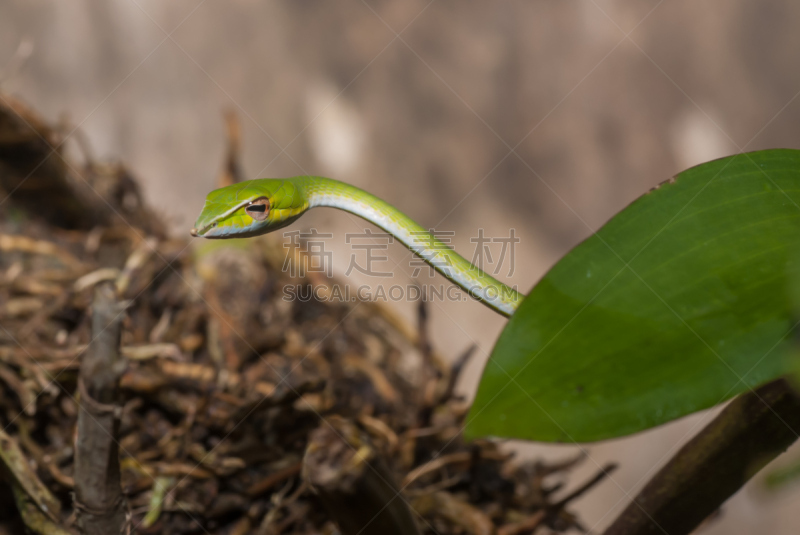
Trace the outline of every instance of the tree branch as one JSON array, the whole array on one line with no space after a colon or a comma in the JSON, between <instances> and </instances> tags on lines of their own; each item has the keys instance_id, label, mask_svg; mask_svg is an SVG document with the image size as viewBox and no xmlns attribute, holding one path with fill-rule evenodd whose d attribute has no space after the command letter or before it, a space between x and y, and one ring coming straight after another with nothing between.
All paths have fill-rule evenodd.
<instances>
[{"instance_id":1,"label":"tree branch","mask_svg":"<svg viewBox=\"0 0 800 535\"><path fill-rule=\"evenodd\" d=\"M767 384L735 399L708 425L682 448L646 485L634 500L606 531L604 535L681 535L689 533L716 510L762 468L798 439L800 428L800 399L785 379L781 379Z\"/></svg>"},{"instance_id":2,"label":"tree branch","mask_svg":"<svg viewBox=\"0 0 800 535\"><path fill-rule=\"evenodd\" d=\"M75 490L74 503L77 515L77 526L88 535L116 535L126 530L128 505L121 491L119 456L117 437L121 407L117 403L119 396L119 380L126 367L125 359L120 355L119 348L121 330L122 310L111 284L102 284L96 289L92 306L92 332L93 340L81 363L79 383L80 395L77 441L75 457Z\"/></svg>"}]
</instances>

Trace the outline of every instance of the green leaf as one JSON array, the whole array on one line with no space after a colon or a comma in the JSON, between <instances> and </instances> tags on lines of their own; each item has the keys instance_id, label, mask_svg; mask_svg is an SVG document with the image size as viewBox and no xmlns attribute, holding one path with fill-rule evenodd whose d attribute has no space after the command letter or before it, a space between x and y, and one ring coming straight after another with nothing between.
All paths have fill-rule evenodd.
<instances>
[{"instance_id":1,"label":"green leaf","mask_svg":"<svg viewBox=\"0 0 800 535\"><path fill-rule=\"evenodd\" d=\"M771 150L733 156L696 166L638 199L559 261L531 291L502 333L485 368L466 428L469 437L490 435L543 441L586 442L621 436L647 429L713 405L792 370L791 348L787 338L797 322L797 284L800 267L800 150Z\"/></svg>"}]
</instances>

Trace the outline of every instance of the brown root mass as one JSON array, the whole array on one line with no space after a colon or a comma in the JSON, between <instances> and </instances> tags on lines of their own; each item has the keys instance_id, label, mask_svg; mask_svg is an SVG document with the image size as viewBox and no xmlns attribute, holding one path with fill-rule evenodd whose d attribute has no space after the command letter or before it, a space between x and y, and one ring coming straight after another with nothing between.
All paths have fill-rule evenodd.
<instances>
[{"instance_id":1,"label":"brown root mass","mask_svg":"<svg viewBox=\"0 0 800 535\"><path fill-rule=\"evenodd\" d=\"M0 107L0 198L10 197L0 207L0 421L1 501L17 505L0 510L0 533L20 532L23 524L39 533L75 533L82 529L72 492L85 478L75 472L75 451L83 451L82 465L94 462L79 421L79 376L119 387L98 402L115 405L117 421L106 424L119 448L119 464L99 457L94 468L118 470L128 514L125 528L140 533L353 533L385 533L386 518L402 533L520 534L581 527L560 491L566 475L578 461L518 463L494 441L465 442L461 436L467 405L453 389L469 352L449 367L430 349L422 310L419 334L403 327L386 309L369 303L341 304L283 299L285 284L315 285L315 278L293 279L281 269L285 251L268 238L241 243L195 243L166 237L160 219L142 201L135 181L122 165L70 162L62 153L60 134L25 107L3 96ZM102 285L112 289L121 315L120 348L113 369L80 369L93 339L93 294ZM236 180L236 143L232 142L225 180ZM112 472L104 483L120 487Z\"/></svg>"}]
</instances>

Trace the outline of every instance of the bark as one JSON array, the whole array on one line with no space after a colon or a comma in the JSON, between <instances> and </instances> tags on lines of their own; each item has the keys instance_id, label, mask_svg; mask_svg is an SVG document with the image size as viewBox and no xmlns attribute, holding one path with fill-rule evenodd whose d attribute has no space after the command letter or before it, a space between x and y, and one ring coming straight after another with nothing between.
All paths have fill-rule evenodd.
<instances>
[{"instance_id":1,"label":"bark","mask_svg":"<svg viewBox=\"0 0 800 535\"><path fill-rule=\"evenodd\" d=\"M605 532L606 535L681 535L690 533L762 468L797 440L800 429L800 400L786 380L777 380L736 398L708 425L682 448L646 485L634 500Z\"/></svg>"},{"instance_id":2,"label":"bark","mask_svg":"<svg viewBox=\"0 0 800 535\"><path fill-rule=\"evenodd\" d=\"M121 327L123 313L111 284L102 284L96 289L93 302L92 321L92 332L93 340L81 363L79 383L80 401L75 462L75 493L76 525L86 535L112 535L125 532L129 529L128 506L121 489L118 438L118 432L121 407L118 403L119 395L119 380L127 365L119 350Z\"/></svg>"}]
</instances>

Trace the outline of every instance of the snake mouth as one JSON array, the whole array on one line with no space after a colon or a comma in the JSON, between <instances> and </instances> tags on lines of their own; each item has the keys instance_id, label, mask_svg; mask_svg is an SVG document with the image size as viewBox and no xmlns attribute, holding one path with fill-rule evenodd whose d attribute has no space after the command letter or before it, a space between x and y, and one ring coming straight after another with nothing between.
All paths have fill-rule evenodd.
<instances>
[{"instance_id":1,"label":"snake mouth","mask_svg":"<svg viewBox=\"0 0 800 535\"><path fill-rule=\"evenodd\" d=\"M223 213L214 217L209 217L206 206L195 224L195 227L190 230L190 234L194 237L203 237L207 238L218 237L219 232L217 227L220 222L243 207L247 205L247 202L242 202Z\"/></svg>"},{"instance_id":2,"label":"snake mouth","mask_svg":"<svg viewBox=\"0 0 800 535\"><path fill-rule=\"evenodd\" d=\"M213 230L217 227L217 221L213 221L204 225L199 225L191 229L190 232L191 236L196 237L204 237L209 238L214 234Z\"/></svg>"},{"instance_id":3,"label":"snake mouth","mask_svg":"<svg viewBox=\"0 0 800 535\"><path fill-rule=\"evenodd\" d=\"M267 197L260 197L254 200L242 202L232 207L224 213L209 220L204 211L195 223L195 227L190 230L190 234L194 237L214 238L241 237L263 233L258 231L258 227L266 222L270 214L271 203ZM246 214L253 220L250 225L232 227L225 225L218 227L218 225L241 208L245 209Z\"/></svg>"},{"instance_id":4,"label":"snake mouth","mask_svg":"<svg viewBox=\"0 0 800 535\"><path fill-rule=\"evenodd\" d=\"M209 225L200 226L192 228L190 231L191 236L196 237L204 237L204 236L208 230L213 226L209 224Z\"/></svg>"}]
</instances>

